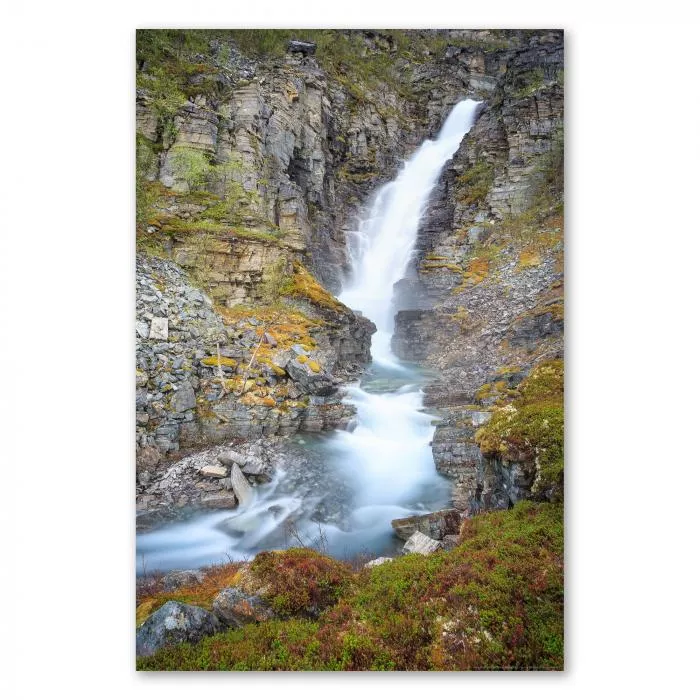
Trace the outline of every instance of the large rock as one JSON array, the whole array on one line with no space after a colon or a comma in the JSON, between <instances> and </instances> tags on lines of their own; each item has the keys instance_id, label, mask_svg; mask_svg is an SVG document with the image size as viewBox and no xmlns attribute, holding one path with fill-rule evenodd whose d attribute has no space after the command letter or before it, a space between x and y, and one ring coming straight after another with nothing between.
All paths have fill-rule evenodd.
<instances>
[{"instance_id":1,"label":"large rock","mask_svg":"<svg viewBox=\"0 0 700 700\"><path fill-rule=\"evenodd\" d=\"M393 557L380 557L366 563L363 568L372 568L376 566L379 566L388 562L393 561Z\"/></svg>"},{"instance_id":2,"label":"large rock","mask_svg":"<svg viewBox=\"0 0 700 700\"><path fill-rule=\"evenodd\" d=\"M228 476L228 469L226 466L214 465L206 465L199 471L202 476L218 478L224 478Z\"/></svg>"},{"instance_id":3,"label":"large rock","mask_svg":"<svg viewBox=\"0 0 700 700\"><path fill-rule=\"evenodd\" d=\"M203 573L197 570L177 570L170 572L163 577L163 588L166 592L170 592L180 588L194 586L202 582L205 579Z\"/></svg>"},{"instance_id":4,"label":"large rock","mask_svg":"<svg viewBox=\"0 0 700 700\"><path fill-rule=\"evenodd\" d=\"M212 609L219 618L231 626L236 627L255 622L259 622L271 619L273 615L271 608L257 595L248 595L238 588L224 588L216 597L213 602Z\"/></svg>"},{"instance_id":5,"label":"large rock","mask_svg":"<svg viewBox=\"0 0 700 700\"><path fill-rule=\"evenodd\" d=\"M455 509L447 509L431 513L392 520L391 525L398 537L407 541L414 533L418 531L435 540L441 540L447 535L457 534L460 528L461 520L459 511Z\"/></svg>"},{"instance_id":6,"label":"large rock","mask_svg":"<svg viewBox=\"0 0 700 700\"><path fill-rule=\"evenodd\" d=\"M183 413L188 410L196 408L195 392L189 381L184 381L173 395L171 402L171 407L175 413Z\"/></svg>"},{"instance_id":7,"label":"large rock","mask_svg":"<svg viewBox=\"0 0 700 700\"><path fill-rule=\"evenodd\" d=\"M153 655L159 649L167 645L173 645L185 642L195 643L204 637L215 634L224 629L224 625L215 615L201 608L173 601L169 601L150 616L146 620L138 629L136 635L136 657Z\"/></svg>"},{"instance_id":8,"label":"large rock","mask_svg":"<svg viewBox=\"0 0 700 700\"><path fill-rule=\"evenodd\" d=\"M168 340L168 319L161 317L154 317L151 322L149 338L153 340Z\"/></svg>"},{"instance_id":9,"label":"large rock","mask_svg":"<svg viewBox=\"0 0 700 700\"><path fill-rule=\"evenodd\" d=\"M301 53L305 56L314 55L316 50L316 43L312 42L308 42L299 40L290 40L288 43L288 52L297 52Z\"/></svg>"},{"instance_id":10,"label":"large rock","mask_svg":"<svg viewBox=\"0 0 700 700\"><path fill-rule=\"evenodd\" d=\"M312 361L302 361L297 357L286 364L286 371L292 379L303 392L319 396L327 396L334 393L337 389L331 377L321 369L317 369L317 365Z\"/></svg>"},{"instance_id":11,"label":"large rock","mask_svg":"<svg viewBox=\"0 0 700 700\"><path fill-rule=\"evenodd\" d=\"M230 479L231 481L231 487L240 505L244 505L249 502L252 497L252 490L248 482L238 466L234 464L231 467Z\"/></svg>"},{"instance_id":12,"label":"large rock","mask_svg":"<svg viewBox=\"0 0 700 700\"><path fill-rule=\"evenodd\" d=\"M217 458L219 462L228 467L234 464L242 468L246 463L248 458L246 456L234 451L227 451L218 456Z\"/></svg>"},{"instance_id":13,"label":"large rock","mask_svg":"<svg viewBox=\"0 0 700 700\"><path fill-rule=\"evenodd\" d=\"M416 531L408 540L403 547L403 551L405 554L414 553L425 555L430 554L443 548L442 543L429 537L418 531Z\"/></svg>"}]
</instances>

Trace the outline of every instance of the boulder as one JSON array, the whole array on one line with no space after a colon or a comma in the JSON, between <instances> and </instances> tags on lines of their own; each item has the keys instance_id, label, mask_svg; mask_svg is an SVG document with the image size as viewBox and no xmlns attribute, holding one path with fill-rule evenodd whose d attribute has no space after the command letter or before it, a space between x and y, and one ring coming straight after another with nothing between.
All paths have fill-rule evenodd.
<instances>
[{"instance_id":1,"label":"boulder","mask_svg":"<svg viewBox=\"0 0 700 700\"><path fill-rule=\"evenodd\" d=\"M136 638L136 657L149 656L164 646L177 644L185 642L196 643L204 637L215 634L224 629L223 623L213 614L202 608L173 601L169 601L146 619L144 623L137 629Z\"/></svg>"},{"instance_id":2,"label":"boulder","mask_svg":"<svg viewBox=\"0 0 700 700\"><path fill-rule=\"evenodd\" d=\"M380 557L366 563L363 568L372 568L383 564L387 562L393 561L393 557Z\"/></svg>"},{"instance_id":3,"label":"boulder","mask_svg":"<svg viewBox=\"0 0 700 700\"><path fill-rule=\"evenodd\" d=\"M247 460L246 456L241 454L234 451L228 451L223 453L217 457L218 461L222 464L228 467L235 465L242 467L246 464Z\"/></svg>"},{"instance_id":4,"label":"boulder","mask_svg":"<svg viewBox=\"0 0 700 700\"><path fill-rule=\"evenodd\" d=\"M236 496L224 490L212 493L210 493L202 497L201 501L201 505L206 508L223 509L232 509L236 507L238 503Z\"/></svg>"},{"instance_id":5,"label":"boulder","mask_svg":"<svg viewBox=\"0 0 700 700\"><path fill-rule=\"evenodd\" d=\"M459 543L459 535L447 535L442 541L443 547L446 551L450 551L456 547Z\"/></svg>"},{"instance_id":6,"label":"boulder","mask_svg":"<svg viewBox=\"0 0 700 700\"><path fill-rule=\"evenodd\" d=\"M298 387L305 393L320 396L327 396L336 392L337 388L333 382L332 377L322 370L317 370L316 362L310 361L301 362L298 357L288 362L286 366L286 371ZM300 356L304 358L307 356Z\"/></svg>"},{"instance_id":7,"label":"boulder","mask_svg":"<svg viewBox=\"0 0 700 700\"><path fill-rule=\"evenodd\" d=\"M301 53L305 56L314 55L316 50L316 43L312 42L308 42L299 40L289 40L287 48L288 52L296 52Z\"/></svg>"},{"instance_id":8,"label":"boulder","mask_svg":"<svg viewBox=\"0 0 700 700\"><path fill-rule=\"evenodd\" d=\"M171 400L171 407L174 412L179 413L183 413L196 407L195 391L189 381L184 381L174 393Z\"/></svg>"},{"instance_id":9,"label":"boulder","mask_svg":"<svg viewBox=\"0 0 700 700\"><path fill-rule=\"evenodd\" d=\"M408 540L403 547L403 553L407 554L414 553L425 555L430 554L443 548L442 543L427 536L420 531L416 531Z\"/></svg>"},{"instance_id":10,"label":"boulder","mask_svg":"<svg viewBox=\"0 0 700 700\"><path fill-rule=\"evenodd\" d=\"M241 470L244 474L248 475L257 476L266 472L266 465L260 458L256 457L249 457L244 466L242 466Z\"/></svg>"},{"instance_id":11,"label":"boulder","mask_svg":"<svg viewBox=\"0 0 700 700\"><path fill-rule=\"evenodd\" d=\"M441 540L447 535L458 534L461 523L461 519L459 511L455 509L447 509L431 513L392 520L391 525L398 537L407 541L414 533L418 531L435 540Z\"/></svg>"},{"instance_id":12,"label":"boulder","mask_svg":"<svg viewBox=\"0 0 700 700\"><path fill-rule=\"evenodd\" d=\"M138 450L136 457L137 470L153 470L159 463L161 459L161 454L159 450L151 446L146 446Z\"/></svg>"},{"instance_id":13,"label":"boulder","mask_svg":"<svg viewBox=\"0 0 700 700\"><path fill-rule=\"evenodd\" d=\"M206 465L200 469L200 473L202 476L218 478L224 478L228 476L228 467L224 466L214 465Z\"/></svg>"},{"instance_id":14,"label":"boulder","mask_svg":"<svg viewBox=\"0 0 700 700\"><path fill-rule=\"evenodd\" d=\"M167 593L186 586L194 586L200 583L204 580L204 576L199 570L178 570L170 572L164 576L162 582L163 588Z\"/></svg>"},{"instance_id":15,"label":"boulder","mask_svg":"<svg viewBox=\"0 0 700 700\"><path fill-rule=\"evenodd\" d=\"M168 340L168 319L163 317L154 317L151 321L149 338L153 340Z\"/></svg>"},{"instance_id":16,"label":"boulder","mask_svg":"<svg viewBox=\"0 0 700 700\"><path fill-rule=\"evenodd\" d=\"M231 478L231 487L240 505L244 505L249 502L252 497L252 490L248 482L238 466L234 464L231 467L230 480Z\"/></svg>"},{"instance_id":17,"label":"boulder","mask_svg":"<svg viewBox=\"0 0 700 700\"><path fill-rule=\"evenodd\" d=\"M224 588L214 599L212 607L214 613L223 621L232 627L239 627L250 623L268 620L273 617L273 611L259 596L247 594L238 588Z\"/></svg>"}]
</instances>

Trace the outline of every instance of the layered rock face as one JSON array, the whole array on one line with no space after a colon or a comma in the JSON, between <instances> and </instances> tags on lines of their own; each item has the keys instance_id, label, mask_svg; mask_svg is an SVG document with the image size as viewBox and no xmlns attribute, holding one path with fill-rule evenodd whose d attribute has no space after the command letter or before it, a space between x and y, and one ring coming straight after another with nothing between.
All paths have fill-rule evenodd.
<instances>
[{"instance_id":1,"label":"layered rock face","mask_svg":"<svg viewBox=\"0 0 700 700\"><path fill-rule=\"evenodd\" d=\"M426 389L426 405L439 410L444 419L434 435L433 452L438 470L455 479L454 505L470 514L485 510L505 508L522 499L535 497L533 490L538 471L534 461L515 462L483 456L474 438L478 426L489 420L492 404L505 402L517 394L518 384L542 361L563 356L563 220L562 213L563 143L563 45L561 33L545 32L532 37L524 47L478 63L486 75L481 84L488 93L482 114L443 173L422 223L414 266L396 288L399 308L392 348L401 358L425 364L439 370L442 377ZM477 65L473 52L453 49L453 60L468 67Z\"/></svg>"},{"instance_id":2,"label":"layered rock face","mask_svg":"<svg viewBox=\"0 0 700 700\"><path fill-rule=\"evenodd\" d=\"M313 431L335 427L348 417L348 408L342 405L336 391L341 380L354 375L366 361L373 325L337 303L336 309L319 308L311 301L298 301L306 313L287 309L258 318L243 310L230 317L221 316L205 293L193 286L181 268L173 262L139 255L137 259L136 404L138 464L158 463L159 454L233 438L255 438L264 435L289 435L302 429Z\"/></svg>"},{"instance_id":3,"label":"layered rock face","mask_svg":"<svg viewBox=\"0 0 700 700\"><path fill-rule=\"evenodd\" d=\"M238 34L221 32L192 50L174 40L157 60L143 48L137 78L137 174L140 258L137 279L137 422L141 464L150 464L185 447L336 427L349 417L337 394L338 382L356 376L368 359L372 324L334 300L347 268L346 241L373 190L395 177L404 159L439 128L453 105L467 96L483 100L483 112L441 177L421 226L414 264L396 288L397 318L393 348L400 357L438 369L441 378L426 389L426 403L443 415L433 445L437 468L458 480L454 504L472 511L506 506L529 493L537 469L485 460L464 424L466 411L486 411L541 361L561 355L563 346L563 279L560 163L563 116L563 38L560 31L456 31L339 32L338 47L352 46L354 59L328 45L312 51L302 35L276 55L246 49Z\"/></svg>"}]
</instances>

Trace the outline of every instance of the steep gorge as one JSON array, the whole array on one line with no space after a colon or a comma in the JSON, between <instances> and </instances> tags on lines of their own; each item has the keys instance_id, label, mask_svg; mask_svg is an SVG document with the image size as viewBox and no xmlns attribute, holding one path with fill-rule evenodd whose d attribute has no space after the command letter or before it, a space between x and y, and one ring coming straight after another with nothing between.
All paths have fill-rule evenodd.
<instances>
[{"instance_id":1,"label":"steep gorge","mask_svg":"<svg viewBox=\"0 0 700 700\"><path fill-rule=\"evenodd\" d=\"M138 198L137 388L138 502L143 512L177 506L182 492L161 487L165 470L185 449L345 426L351 415L338 390L342 382L357 377L368 360L373 325L335 299L348 270L347 239L372 191L395 176L405 158L437 131L452 107L467 96L483 101L484 109L439 180L421 224L416 252L406 277L395 286L396 324L392 350L401 358L435 369L440 377L426 387L425 403L441 415L432 446L437 469L454 480L453 505L469 514L509 506L523 498L557 498L561 488L559 472L543 490L537 445L519 443L513 450L475 434L496 414L523 400L521 385L543 363L555 361L563 355L563 232L562 213L563 39L560 31L465 31L341 32L333 47L316 35L318 50L287 44L287 36L277 38L272 50L252 44L245 34L214 32L139 36L137 92ZM231 503L228 486L199 482L199 491L213 503Z\"/></svg>"}]
</instances>

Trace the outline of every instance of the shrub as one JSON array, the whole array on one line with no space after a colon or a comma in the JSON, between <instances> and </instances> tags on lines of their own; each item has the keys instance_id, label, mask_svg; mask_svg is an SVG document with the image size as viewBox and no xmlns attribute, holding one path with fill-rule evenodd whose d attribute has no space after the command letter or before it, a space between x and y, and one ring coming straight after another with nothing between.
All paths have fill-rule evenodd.
<instances>
[{"instance_id":1,"label":"shrub","mask_svg":"<svg viewBox=\"0 0 700 700\"><path fill-rule=\"evenodd\" d=\"M350 581L351 571L348 565L308 549L297 548L279 552L264 552L257 555L251 566L251 573L265 591L264 595L278 614L288 616L292 615L315 616L323 609L335 603Z\"/></svg>"},{"instance_id":2,"label":"shrub","mask_svg":"<svg viewBox=\"0 0 700 700\"><path fill-rule=\"evenodd\" d=\"M457 549L428 556L408 555L352 575L348 567L305 549L260 554L250 568L272 588L272 596L283 596L285 615L293 610L305 617L309 599L319 595L330 606L315 621L297 617L256 624L208 638L195 645L185 644L159 650L154 656L138 660L138 668L146 670L394 670L562 669L563 662L563 511L559 504L520 502L511 510L477 516L464 522ZM307 585L314 593L304 592Z\"/></svg>"}]
</instances>

